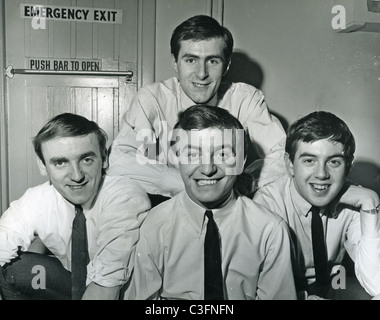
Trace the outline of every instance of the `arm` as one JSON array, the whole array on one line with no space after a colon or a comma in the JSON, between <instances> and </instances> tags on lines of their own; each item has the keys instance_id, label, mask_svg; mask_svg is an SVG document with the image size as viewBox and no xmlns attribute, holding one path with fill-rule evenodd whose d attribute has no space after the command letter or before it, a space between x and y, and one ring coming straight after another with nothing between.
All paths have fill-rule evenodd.
<instances>
[{"instance_id":1,"label":"arm","mask_svg":"<svg viewBox=\"0 0 380 320\"><path fill-rule=\"evenodd\" d=\"M134 185L126 185L123 183L118 184L119 179L115 185L117 189L109 187L107 194L103 194L97 201L101 202L102 206L99 218L96 222L96 227L97 233L93 235L96 239L96 246L97 250L87 267L87 284L94 283L99 287L92 285L86 297L92 297L97 292L102 291L102 294L112 294L118 287L123 285L128 281L132 271L136 244L139 237L139 229L150 207L150 203L148 198L138 186ZM101 287L109 288L103 290Z\"/></svg>"},{"instance_id":2,"label":"arm","mask_svg":"<svg viewBox=\"0 0 380 320\"><path fill-rule=\"evenodd\" d=\"M268 240L268 246L265 260L263 263L263 269L259 276L257 294L257 299L262 300L293 300L297 299L296 289L293 272L292 258L294 255L289 233L286 223L282 219L271 233Z\"/></svg>"},{"instance_id":3,"label":"arm","mask_svg":"<svg viewBox=\"0 0 380 320\"><path fill-rule=\"evenodd\" d=\"M262 92L256 89L252 94L252 96L246 108L245 114L248 116L244 124L248 129L255 153L261 158L257 159L252 162L248 161L248 166L245 171L251 173L258 181L259 188L287 173L284 160L284 153L286 137L286 133L279 119L270 112Z\"/></svg>"},{"instance_id":4,"label":"arm","mask_svg":"<svg viewBox=\"0 0 380 320\"><path fill-rule=\"evenodd\" d=\"M92 282L88 285L84 294L82 298L82 300L115 300L119 299L119 295L121 287L122 286L110 287L104 287Z\"/></svg>"},{"instance_id":5,"label":"arm","mask_svg":"<svg viewBox=\"0 0 380 320\"><path fill-rule=\"evenodd\" d=\"M159 117L157 109L158 102L149 91L140 89L140 92L134 97L128 110L123 117L120 131L112 143L110 157L109 161L110 165L107 173L110 175L127 175L138 182L149 194L160 194L169 197L185 189L178 169L174 167L170 167L167 162L167 155L162 152L157 160L156 155L156 140L160 134L156 132L151 121L147 118L146 110L148 109L150 113L150 117Z\"/></svg>"},{"instance_id":6,"label":"arm","mask_svg":"<svg viewBox=\"0 0 380 320\"><path fill-rule=\"evenodd\" d=\"M19 247L22 251L27 251L31 243L35 239L33 223L28 219L33 215L31 206L25 206L23 197L22 198L11 203L10 207L2 214L0 221L0 266L2 266L18 256ZM28 215L24 209L26 209L29 208Z\"/></svg>"},{"instance_id":7,"label":"arm","mask_svg":"<svg viewBox=\"0 0 380 320\"><path fill-rule=\"evenodd\" d=\"M160 265L159 260L151 249L149 238L154 232L148 231L147 224L144 224L141 230L141 237L137 244L136 249L134 268L130 284L125 292L124 299L127 300L156 300L160 298L160 294L159 293L161 289L163 280L159 269ZM161 242L155 241L152 243L158 244Z\"/></svg>"},{"instance_id":8,"label":"arm","mask_svg":"<svg viewBox=\"0 0 380 320\"><path fill-rule=\"evenodd\" d=\"M338 203L351 206L360 210L360 223L353 224L353 227L348 229L346 248L355 263L355 270L358 280L366 291L373 296L380 294L380 213L368 213L367 210L375 209L379 205L380 201L378 194L374 191L360 186L350 185L340 198ZM355 234L360 234L360 239L356 240Z\"/></svg>"}]
</instances>

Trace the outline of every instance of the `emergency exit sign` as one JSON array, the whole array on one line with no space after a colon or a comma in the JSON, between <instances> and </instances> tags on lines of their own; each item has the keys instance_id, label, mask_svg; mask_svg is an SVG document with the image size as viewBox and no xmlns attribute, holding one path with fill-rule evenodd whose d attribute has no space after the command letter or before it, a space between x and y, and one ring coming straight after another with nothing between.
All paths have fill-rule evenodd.
<instances>
[{"instance_id":1,"label":"emergency exit sign","mask_svg":"<svg viewBox=\"0 0 380 320\"><path fill-rule=\"evenodd\" d=\"M96 8L62 6L58 6L35 4L20 4L20 16L23 18L34 18L50 20L63 21L85 22L122 24L122 10L118 9Z\"/></svg>"},{"instance_id":2,"label":"emergency exit sign","mask_svg":"<svg viewBox=\"0 0 380 320\"><path fill-rule=\"evenodd\" d=\"M47 58L49 59L43 58L30 58L27 60L28 68L34 70L63 71L101 71L101 60L91 59L93 60L75 59L57 59Z\"/></svg>"}]
</instances>

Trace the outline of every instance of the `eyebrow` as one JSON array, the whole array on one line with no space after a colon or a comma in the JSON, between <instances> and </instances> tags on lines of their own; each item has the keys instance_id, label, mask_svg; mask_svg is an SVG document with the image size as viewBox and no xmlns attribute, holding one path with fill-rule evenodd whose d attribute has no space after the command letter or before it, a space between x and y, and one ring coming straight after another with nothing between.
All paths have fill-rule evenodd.
<instances>
[{"instance_id":1,"label":"eyebrow","mask_svg":"<svg viewBox=\"0 0 380 320\"><path fill-rule=\"evenodd\" d=\"M306 157L317 157L317 155L306 152L305 152L301 154L300 154L299 158ZM345 155L341 154L335 154L328 157L328 159L339 157L337 158L345 158Z\"/></svg>"},{"instance_id":2,"label":"eyebrow","mask_svg":"<svg viewBox=\"0 0 380 320\"><path fill-rule=\"evenodd\" d=\"M218 59L224 60L222 59L224 58L220 55L209 55L211 56L206 56L206 60L215 59L215 58ZM181 57L184 58L200 58L199 56L192 54L186 53Z\"/></svg>"},{"instance_id":3,"label":"eyebrow","mask_svg":"<svg viewBox=\"0 0 380 320\"><path fill-rule=\"evenodd\" d=\"M49 162L51 163L62 162L68 161L68 158L63 156L59 156L61 157L52 157ZM79 156L79 159L83 159L90 156L95 157L97 156L95 152L91 151L84 153Z\"/></svg>"}]
</instances>

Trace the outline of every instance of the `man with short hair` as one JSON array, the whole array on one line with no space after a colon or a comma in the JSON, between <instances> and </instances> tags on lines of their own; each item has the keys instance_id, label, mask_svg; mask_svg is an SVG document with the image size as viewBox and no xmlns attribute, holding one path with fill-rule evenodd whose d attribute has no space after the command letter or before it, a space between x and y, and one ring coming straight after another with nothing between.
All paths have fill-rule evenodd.
<instances>
[{"instance_id":1,"label":"man with short hair","mask_svg":"<svg viewBox=\"0 0 380 320\"><path fill-rule=\"evenodd\" d=\"M306 298L349 299L368 299L380 293L380 198L374 190L355 185L347 180L354 158L355 146L354 136L344 121L330 112L316 111L296 120L290 127L287 135L285 160L289 175L267 185L256 192L253 199L281 216L288 224L297 246L298 268L295 274L300 291L306 292ZM350 270L342 268L346 251L355 264L354 277L349 277ZM318 229L322 241L318 242Z\"/></svg>"},{"instance_id":2,"label":"man with short hair","mask_svg":"<svg viewBox=\"0 0 380 320\"><path fill-rule=\"evenodd\" d=\"M184 186L177 166L169 161L167 154L169 137L177 118L177 114L195 104L206 104L223 108L227 110L240 120L249 133L251 142L248 155L246 173L248 177L252 175L260 179L247 184L247 193L252 193L256 185L264 185L286 172L283 162L285 139L285 131L277 118L270 114L262 92L253 86L243 83L230 83L223 78L230 66L233 49L233 37L229 30L221 25L210 16L198 15L188 19L175 28L170 41L173 67L177 74L175 77L141 87L133 99L122 120L122 126L111 147L109 175L127 175L141 184L150 195L170 197L183 190Z\"/></svg>"},{"instance_id":3,"label":"man with short hair","mask_svg":"<svg viewBox=\"0 0 380 320\"><path fill-rule=\"evenodd\" d=\"M126 283L132 271L135 245L138 238L139 228L151 205L146 192L127 177L111 177L106 175L108 160L106 145L107 135L96 123L76 114L64 113L51 118L33 139L37 160L41 173L49 178L47 182L28 189L22 197L12 202L0 219L0 291L4 299L104 299L118 299L121 286ZM28 252L30 245L38 236L52 255ZM84 247L78 254L88 256L83 258L84 263L75 263L72 254L82 243ZM74 266L82 271L83 276L77 282L72 271ZM85 229L78 229L74 223L78 216L85 225ZM74 229L78 230L80 242L74 246Z\"/></svg>"},{"instance_id":4,"label":"man with short hair","mask_svg":"<svg viewBox=\"0 0 380 320\"><path fill-rule=\"evenodd\" d=\"M291 262L292 248L286 223L274 213L257 204L249 198L239 193L236 183L243 168L249 138L240 122L226 110L218 107L203 105L195 105L180 113L178 121L174 128L170 152L171 156L177 155L180 173L186 189L151 209L141 228L139 242L137 243L133 275L124 297L128 299L247 300L296 299L296 294Z\"/></svg>"}]
</instances>

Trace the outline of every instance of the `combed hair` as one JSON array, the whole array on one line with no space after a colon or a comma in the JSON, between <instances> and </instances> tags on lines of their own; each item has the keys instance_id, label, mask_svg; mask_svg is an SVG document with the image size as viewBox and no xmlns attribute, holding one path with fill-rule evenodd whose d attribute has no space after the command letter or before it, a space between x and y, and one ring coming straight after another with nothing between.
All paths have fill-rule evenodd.
<instances>
[{"instance_id":1,"label":"combed hair","mask_svg":"<svg viewBox=\"0 0 380 320\"><path fill-rule=\"evenodd\" d=\"M106 144L108 137L106 132L99 127L97 123L77 114L69 113L62 113L52 118L44 125L33 139L33 143L34 149L37 155L45 165L45 162L42 152L42 144L47 141L59 137L67 137L84 136L93 133L97 136L99 143L102 160L105 161L107 157L107 151Z\"/></svg>"},{"instance_id":2,"label":"combed hair","mask_svg":"<svg viewBox=\"0 0 380 320\"><path fill-rule=\"evenodd\" d=\"M172 35L170 42L171 52L177 61L180 48L180 42L186 40L199 41L204 40L208 40L214 38L220 38L224 40L224 44L223 57L225 63L228 63L230 60L232 55L234 43L233 37L230 31L226 28L222 26L213 18L209 16L205 15L197 15L188 19L175 28Z\"/></svg>"},{"instance_id":3,"label":"combed hair","mask_svg":"<svg viewBox=\"0 0 380 320\"><path fill-rule=\"evenodd\" d=\"M285 150L289 155L290 160L293 162L297 148L297 142L299 141L307 143L312 143L319 140L328 139L329 141L342 143L344 150L344 155L346 159L346 170L348 173L351 168L354 158L355 148L356 148L354 136L345 122L334 114L324 111L315 111L295 121L288 129Z\"/></svg>"}]
</instances>

